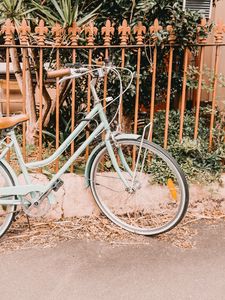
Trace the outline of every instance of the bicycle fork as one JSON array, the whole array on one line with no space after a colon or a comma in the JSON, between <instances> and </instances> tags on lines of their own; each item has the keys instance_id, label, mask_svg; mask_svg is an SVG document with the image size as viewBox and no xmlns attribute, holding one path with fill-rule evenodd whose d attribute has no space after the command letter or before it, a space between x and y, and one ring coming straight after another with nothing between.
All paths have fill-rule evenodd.
<instances>
[{"instance_id":1,"label":"bicycle fork","mask_svg":"<svg viewBox=\"0 0 225 300\"><path fill-rule=\"evenodd\" d=\"M152 128L152 124L151 122L145 126L141 137L141 141L139 149L137 156L137 160L133 172L132 170L129 166L125 158L122 150L120 146L116 145L116 141L114 142L117 148L118 148L118 152L119 158L122 164L122 167L127 171L131 178L131 184L126 180L122 173L121 169L118 164L117 161L116 157L109 139L106 139L106 146L113 165L120 178L123 182L125 186L127 191L131 193L135 191L136 190L135 185L135 180L137 172L137 169L139 165L139 162L141 158L141 153L144 141L145 134L148 127L149 127L149 132L147 138L147 140L149 140ZM147 154L147 150L145 150L142 162L141 163L141 169L139 173L140 175L143 173L144 165Z\"/></svg>"}]
</instances>

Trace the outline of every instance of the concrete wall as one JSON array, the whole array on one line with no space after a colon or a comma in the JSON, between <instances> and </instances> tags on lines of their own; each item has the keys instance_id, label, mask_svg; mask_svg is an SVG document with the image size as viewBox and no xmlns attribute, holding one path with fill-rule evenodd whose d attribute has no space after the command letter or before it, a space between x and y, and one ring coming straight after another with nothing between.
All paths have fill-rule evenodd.
<instances>
[{"instance_id":1,"label":"concrete wall","mask_svg":"<svg viewBox=\"0 0 225 300\"><path fill-rule=\"evenodd\" d=\"M63 186L56 192L54 192L55 202L45 217L48 219L56 219L56 220L67 217L97 216L101 213L93 197L90 188L86 188L84 177L76 174L65 174L61 177L64 182ZM213 183L207 185L197 184L192 184L189 186L190 198L188 212L194 216L198 216L201 214L210 214L225 215L225 173L222 177L221 184ZM32 182L36 184L40 183L45 184L49 181L46 176L42 174L31 174ZM162 188L158 187L151 194L153 199L161 198L163 192ZM143 199L146 200L146 192L144 186L139 192ZM115 204L118 209L121 209L120 206L121 197L118 197ZM24 181L20 174L19 179L22 185ZM157 211L157 207L150 207L154 209ZM160 204L158 200L156 204ZM149 208L149 201L148 203L147 202Z\"/></svg>"}]
</instances>

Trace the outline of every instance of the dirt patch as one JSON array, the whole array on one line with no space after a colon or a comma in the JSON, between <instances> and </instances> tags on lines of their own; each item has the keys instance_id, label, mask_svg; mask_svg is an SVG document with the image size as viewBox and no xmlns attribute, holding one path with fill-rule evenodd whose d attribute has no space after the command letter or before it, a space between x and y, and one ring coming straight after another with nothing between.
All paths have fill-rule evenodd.
<instances>
[{"instance_id":1,"label":"dirt patch","mask_svg":"<svg viewBox=\"0 0 225 300\"><path fill-rule=\"evenodd\" d=\"M207 215L207 214L196 217L187 214L183 221L171 231L154 237L148 237L130 233L122 229L115 225L104 216L84 217L79 218L75 217L66 219L59 221L49 221L33 219L29 219L30 227L26 217L23 216L13 224L5 236L1 239L0 248L0 253L10 252L12 251L33 248L47 248L54 247L61 242L73 239L84 240L92 240L105 241L111 244L119 245L126 244L151 244L152 239L162 240L174 246L181 248L191 248L195 246L195 241L194 236L198 234L197 224L203 220L207 220L208 225L225 219L225 215Z\"/></svg>"}]
</instances>

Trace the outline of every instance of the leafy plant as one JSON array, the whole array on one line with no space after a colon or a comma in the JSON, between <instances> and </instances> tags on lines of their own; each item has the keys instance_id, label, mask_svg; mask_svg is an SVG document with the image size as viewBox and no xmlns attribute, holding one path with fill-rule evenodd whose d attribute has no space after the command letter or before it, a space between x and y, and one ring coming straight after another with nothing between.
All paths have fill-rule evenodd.
<instances>
[{"instance_id":1,"label":"leafy plant","mask_svg":"<svg viewBox=\"0 0 225 300\"><path fill-rule=\"evenodd\" d=\"M11 19L17 27L18 25L19 27L20 21L24 18L28 18L32 15L30 15L35 9L36 8L31 8L29 4L29 1L19 0L2 0L0 3L0 24L2 24L4 23L6 19Z\"/></svg>"},{"instance_id":2,"label":"leafy plant","mask_svg":"<svg viewBox=\"0 0 225 300\"><path fill-rule=\"evenodd\" d=\"M90 12L87 8L87 0L82 2L78 0L74 1L75 0L48 0L44 6L37 1L33 0L32 3L36 10L36 14L41 18L45 20L48 24L52 25L56 22L61 23L64 28L71 26L74 21L77 21L77 26L81 26L89 21L95 17L97 12L101 6L101 3L94 8Z\"/></svg>"},{"instance_id":3,"label":"leafy plant","mask_svg":"<svg viewBox=\"0 0 225 300\"><path fill-rule=\"evenodd\" d=\"M205 108L201 108L200 113L198 137L195 141L193 137L194 133L195 115L194 109L186 111L184 117L183 140L179 142L180 115L179 111L171 110L169 117L169 129L168 150L177 161L185 173L190 182L211 182L219 179L224 170L225 149L224 140L224 133L223 129L224 127L223 114L218 110L216 111L215 120L215 125L213 131L213 148L209 152L209 126L211 109L207 107ZM154 130L153 141L163 146L164 139L165 119L165 112L161 111L158 111L155 116L154 123ZM158 178L164 170L157 167L155 174L156 178Z\"/></svg>"},{"instance_id":4,"label":"leafy plant","mask_svg":"<svg viewBox=\"0 0 225 300\"><path fill-rule=\"evenodd\" d=\"M206 91L208 93L212 92L215 79L215 75L213 70L205 65L202 72L202 76L203 76L201 85L201 89ZM188 88L193 90L198 88L200 71L199 72L199 67L193 65L189 65L188 67L187 74L187 82L186 84ZM217 82L219 87L225 87L225 76L222 72L217 75Z\"/></svg>"}]
</instances>

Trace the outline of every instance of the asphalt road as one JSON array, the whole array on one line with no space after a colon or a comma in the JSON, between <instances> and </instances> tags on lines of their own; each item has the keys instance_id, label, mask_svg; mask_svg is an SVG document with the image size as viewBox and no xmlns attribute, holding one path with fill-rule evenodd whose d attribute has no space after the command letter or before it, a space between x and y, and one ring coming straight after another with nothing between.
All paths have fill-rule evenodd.
<instances>
[{"instance_id":1,"label":"asphalt road","mask_svg":"<svg viewBox=\"0 0 225 300\"><path fill-rule=\"evenodd\" d=\"M225 224L221 223L217 225L201 226L196 241L196 248L186 250L177 248L167 243L153 239L151 245L132 245L114 246L101 242L91 242L74 240L60 244L56 248L48 249L30 249L1 255L0 266L1 273L0 280L0 300L22 299L43 300L92 299L122 299L126 300L135 299L141 300L146 299L200 299L215 300L225 299Z\"/></svg>"}]
</instances>

